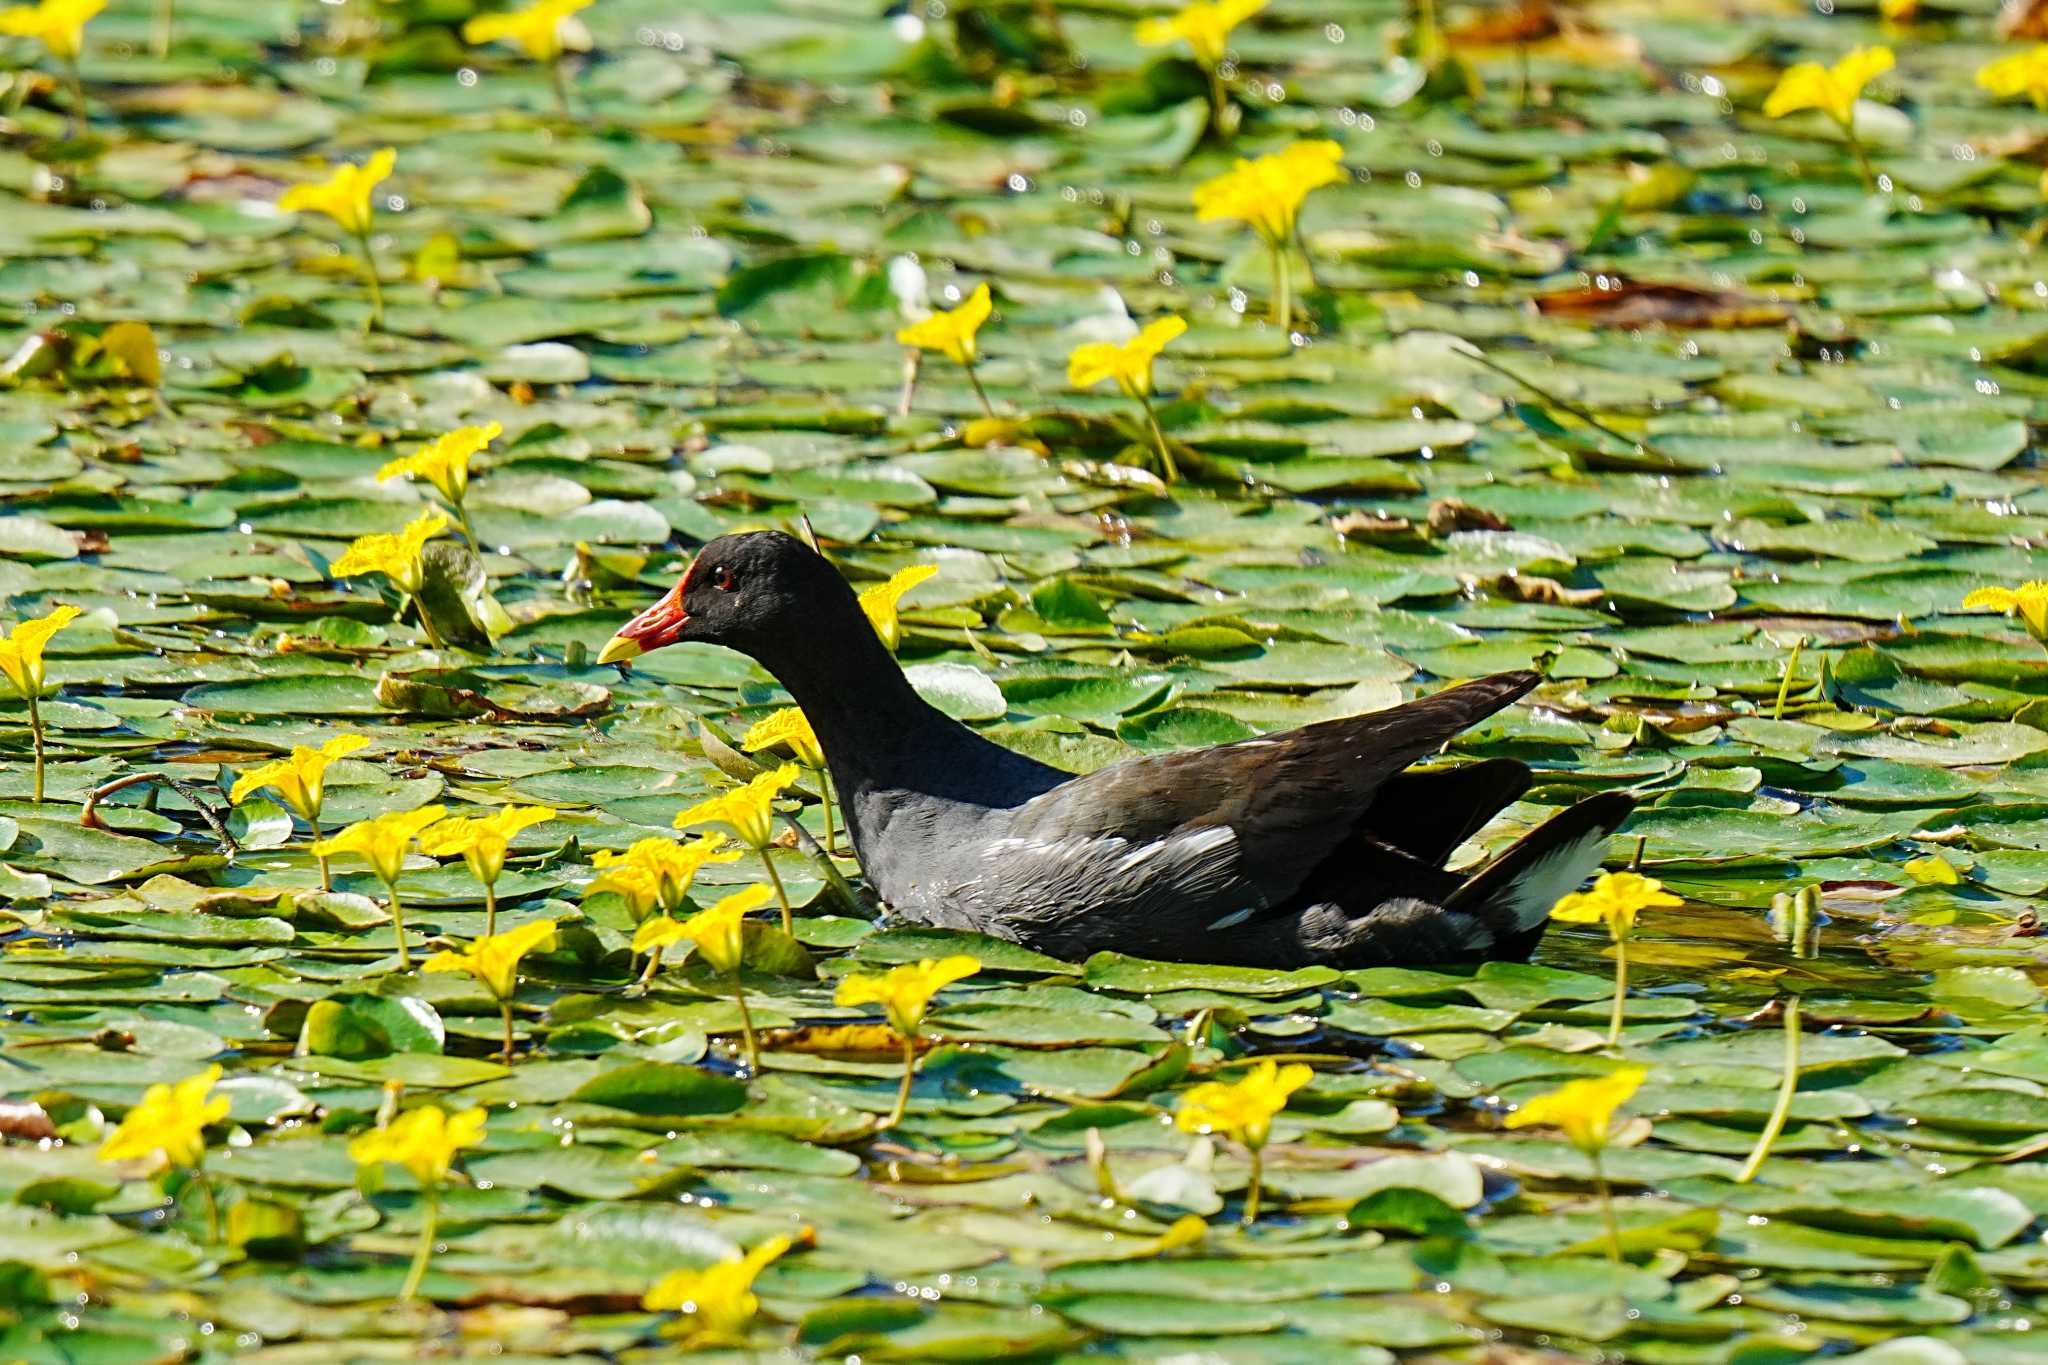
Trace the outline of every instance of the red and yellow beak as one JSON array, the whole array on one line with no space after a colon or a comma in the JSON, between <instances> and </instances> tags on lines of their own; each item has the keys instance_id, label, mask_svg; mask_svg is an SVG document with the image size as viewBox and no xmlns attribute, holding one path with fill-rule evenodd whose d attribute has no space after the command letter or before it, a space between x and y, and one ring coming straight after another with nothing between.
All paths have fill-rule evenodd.
<instances>
[{"instance_id":1,"label":"red and yellow beak","mask_svg":"<svg viewBox=\"0 0 2048 1365\"><path fill-rule=\"evenodd\" d=\"M684 592L688 581L687 572L669 593L628 622L602 648L595 661L600 665L624 662L650 651L675 643L689 619L683 605Z\"/></svg>"}]
</instances>

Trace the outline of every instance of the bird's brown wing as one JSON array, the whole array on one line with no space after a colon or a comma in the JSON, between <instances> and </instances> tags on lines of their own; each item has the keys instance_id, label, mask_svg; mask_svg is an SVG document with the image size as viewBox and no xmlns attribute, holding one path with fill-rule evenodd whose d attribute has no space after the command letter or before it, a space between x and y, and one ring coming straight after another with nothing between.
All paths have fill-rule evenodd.
<instances>
[{"instance_id":1,"label":"bird's brown wing","mask_svg":"<svg viewBox=\"0 0 2048 1365\"><path fill-rule=\"evenodd\" d=\"M1464 730L1523 696L1541 680L1534 672L1517 671L1484 678L1379 712L1310 725L1293 731L1201 750L1128 760L1062 785L1017 809L1012 835L1045 844L1092 840L1109 841L1129 850L1229 831L1229 841L1203 839L1231 864L1205 878L1209 896L1253 912L1285 902L1341 843L1352 837L1383 783ZM1455 823L1462 813L1446 810L1442 818Z\"/></svg>"}]
</instances>

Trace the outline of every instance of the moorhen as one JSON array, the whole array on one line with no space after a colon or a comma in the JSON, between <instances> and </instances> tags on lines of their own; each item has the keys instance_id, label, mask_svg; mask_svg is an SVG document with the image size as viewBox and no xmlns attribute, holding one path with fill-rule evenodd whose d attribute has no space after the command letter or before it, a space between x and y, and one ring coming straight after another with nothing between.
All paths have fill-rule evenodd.
<instances>
[{"instance_id":1,"label":"moorhen","mask_svg":"<svg viewBox=\"0 0 2048 1365\"><path fill-rule=\"evenodd\" d=\"M1554 903L1593 871L1634 802L1619 792L1595 795L1558 814L1471 877L1442 869L1449 854L1530 785L1529 768L1507 758L1412 774L1403 769L1533 689L1536 672L1504 672L1378 712L1199 750L1125 760L1079 777L995 744L935 709L914 691L833 565L794 536L766 531L723 536L706 545L671 592L619 630L598 657L610 664L680 641L712 642L746 653L774 675L808 716L821 742L865 876L895 914L922 924L980 931L1073 961L1103 949L1158 959L1258 966L1433 964L1528 957Z\"/></svg>"}]
</instances>

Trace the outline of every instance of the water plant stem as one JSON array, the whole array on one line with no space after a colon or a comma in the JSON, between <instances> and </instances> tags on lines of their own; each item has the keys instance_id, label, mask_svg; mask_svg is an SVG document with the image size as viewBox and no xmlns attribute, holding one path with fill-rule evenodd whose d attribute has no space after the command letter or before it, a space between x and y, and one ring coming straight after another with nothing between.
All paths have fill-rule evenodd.
<instances>
[{"instance_id":1,"label":"water plant stem","mask_svg":"<svg viewBox=\"0 0 2048 1365\"><path fill-rule=\"evenodd\" d=\"M71 112L67 124L67 138L81 137L88 127L88 119L84 92L78 59L73 57L66 64L66 72L71 99Z\"/></svg>"},{"instance_id":2,"label":"water plant stem","mask_svg":"<svg viewBox=\"0 0 2048 1365\"><path fill-rule=\"evenodd\" d=\"M1215 66L1205 66L1205 72L1208 78L1211 100L1211 129L1220 138L1228 138L1233 131L1229 113L1229 98L1219 68Z\"/></svg>"},{"instance_id":3,"label":"water plant stem","mask_svg":"<svg viewBox=\"0 0 2048 1365\"><path fill-rule=\"evenodd\" d=\"M781 927L786 934L793 934L793 912L786 889L778 871L775 867L769 850L764 846L760 851L763 862L777 895L781 911Z\"/></svg>"},{"instance_id":4,"label":"water plant stem","mask_svg":"<svg viewBox=\"0 0 2048 1365\"><path fill-rule=\"evenodd\" d=\"M372 310L367 330L381 330L384 319L384 302L379 271L369 233L365 231L357 235L357 241L364 265L371 294Z\"/></svg>"},{"instance_id":5,"label":"water plant stem","mask_svg":"<svg viewBox=\"0 0 2048 1365\"><path fill-rule=\"evenodd\" d=\"M571 104L566 75L561 58L558 58L548 63L550 79L558 111L564 120L571 120L574 116Z\"/></svg>"},{"instance_id":6,"label":"water plant stem","mask_svg":"<svg viewBox=\"0 0 2048 1365\"><path fill-rule=\"evenodd\" d=\"M1270 243L1273 273L1273 293L1271 319L1273 325L1285 331L1291 330L1293 314L1291 267L1288 251L1284 243Z\"/></svg>"},{"instance_id":7,"label":"water plant stem","mask_svg":"<svg viewBox=\"0 0 2048 1365\"><path fill-rule=\"evenodd\" d=\"M324 893L332 893L332 874L328 858L324 855L316 852L314 856L320 873L321 889ZM306 814L306 818L310 828L312 843L317 846L323 838L317 810Z\"/></svg>"},{"instance_id":8,"label":"water plant stem","mask_svg":"<svg viewBox=\"0 0 2048 1365\"><path fill-rule=\"evenodd\" d=\"M893 1107L883 1127L892 1129L903 1120L911 1094L914 1079L917 1058L915 1037L905 1035L901 1038L904 1058L904 1071Z\"/></svg>"},{"instance_id":9,"label":"water plant stem","mask_svg":"<svg viewBox=\"0 0 2048 1365\"><path fill-rule=\"evenodd\" d=\"M1140 392L1136 395L1144 411L1160 462L1162 475L1167 483L1179 482L1178 471L1149 395Z\"/></svg>"},{"instance_id":10,"label":"water plant stem","mask_svg":"<svg viewBox=\"0 0 2048 1365\"><path fill-rule=\"evenodd\" d=\"M168 55L172 36L175 0L158 0L152 27L151 46L152 54L160 60Z\"/></svg>"},{"instance_id":11,"label":"water plant stem","mask_svg":"<svg viewBox=\"0 0 2048 1365\"><path fill-rule=\"evenodd\" d=\"M218 1245L223 1238L219 1201L211 1180L202 1168L194 1167L190 1182L198 1188L205 1202L207 1217L209 1245Z\"/></svg>"},{"instance_id":12,"label":"water plant stem","mask_svg":"<svg viewBox=\"0 0 2048 1365\"><path fill-rule=\"evenodd\" d=\"M486 904L486 925L485 936L490 937L496 933L495 926L497 908L494 883L487 881L484 885Z\"/></svg>"},{"instance_id":13,"label":"water plant stem","mask_svg":"<svg viewBox=\"0 0 2048 1365\"><path fill-rule=\"evenodd\" d=\"M1248 1146L1250 1165L1246 1198L1241 1219L1242 1224L1248 1226L1257 1220L1261 1199L1263 1168L1262 1148L1258 1146Z\"/></svg>"},{"instance_id":14,"label":"water plant stem","mask_svg":"<svg viewBox=\"0 0 2048 1365\"><path fill-rule=\"evenodd\" d=\"M32 797L33 804L41 805L44 799L46 754L45 749L45 736L37 698L33 694L25 697L32 736L33 752Z\"/></svg>"},{"instance_id":15,"label":"water plant stem","mask_svg":"<svg viewBox=\"0 0 2048 1365\"><path fill-rule=\"evenodd\" d=\"M511 999L500 999L501 1015L503 1029L502 1038L503 1047L502 1060L508 1066L512 1064L515 1045L513 1009Z\"/></svg>"},{"instance_id":16,"label":"water plant stem","mask_svg":"<svg viewBox=\"0 0 2048 1365\"><path fill-rule=\"evenodd\" d=\"M398 965L400 971L410 970L411 964L404 926L402 906L397 886L395 881L386 881L388 900L397 939Z\"/></svg>"},{"instance_id":17,"label":"water plant stem","mask_svg":"<svg viewBox=\"0 0 2048 1365\"><path fill-rule=\"evenodd\" d=\"M735 1001L740 1015L743 1038L750 1074L758 1075L762 1069L759 1056L757 1036L753 1026L740 971L736 966L731 974L731 983Z\"/></svg>"},{"instance_id":18,"label":"water plant stem","mask_svg":"<svg viewBox=\"0 0 2048 1365\"><path fill-rule=\"evenodd\" d=\"M1589 1152L1596 1189L1601 1204L1609 1258L1616 1278L1616 1293L1620 1292L1619 1283L1624 1267L1619 1226L1613 1203L1612 1193L1602 1165L1600 1151L1596 1148Z\"/></svg>"},{"instance_id":19,"label":"water plant stem","mask_svg":"<svg viewBox=\"0 0 2048 1365\"><path fill-rule=\"evenodd\" d=\"M1619 937L1614 940L1615 980L1608 1036L1606 1042L1609 1047L1618 1046L1623 1023L1627 993L1628 968L1626 947L1627 937Z\"/></svg>"},{"instance_id":20,"label":"water plant stem","mask_svg":"<svg viewBox=\"0 0 2048 1365\"><path fill-rule=\"evenodd\" d=\"M819 771L820 794L823 812L825 838L823 845L826 854L836 856L838 852L836 841L836 827L834 815L834 802L830 776L828 771Z\"/></svg>"},{"instance_id":21,"label":"water plant stem","mask_svg":"<svg viewBox=\"0 0 2048 1365\"><path fill-rule=\"evenodd\" d=\"M428 1266L437 1233L440 1208L440 1190L438 1185L428 1185L424 1191L424 1210L420 1236L405 1280L398 1297L400 1302L409 1302L416 1298Z\"/></svg>"},{"instance_id":22,"label":"water plant stem","mask_svg":"<svg viewBox=\"0 0 2048 1365\"><path fill-rule=\"evenodd\" d=\"M1783 1074L1774 1106L1756 1143L1735 1179L1737 1183L1747 1183L1754 1179L1788 1120L1790 1108L1798 1086L1801 1032L1801 999L1796 994L1785 1001L1782 1008L1784 1027L1784 1053Z\"/></svg>"},{"instance_id":23,"label":"water plant stem","mask_svg":"<svg viewBox=\"0 0 2048 1365\"><path fill-rule=\"evenodd\" d=\"M996 416L991 403L977 375L976 368L972 363L967 363L963 368L986 416L992 419Z\"/></svg>"},{"instance_id":24,"label":"water plant stem","mask_svg":"<svg viewBox=\"0 0 2048 1365\"><path fill-rule=\"evenodd\" d=\"M1795 638L1789 653L1780 687L1776 696L1772 717L1774 721L1783 719L1783 714L1805 639L1804 634Z\"/></svg>"},{"instance_id":25,"label":"water plant stem","mask_svg":"<svg viewBox=\"0 0 2048 1365\"><path fill-rule=\"evenodd\" d=\"M1852 111L1850 118L1841 125L1847 143L1855 158L1866 193L1874 193L1877 189L1877 179L1873 166L1863 145L1854 128L1854 116Z\"/></svg>"}]
</instances>

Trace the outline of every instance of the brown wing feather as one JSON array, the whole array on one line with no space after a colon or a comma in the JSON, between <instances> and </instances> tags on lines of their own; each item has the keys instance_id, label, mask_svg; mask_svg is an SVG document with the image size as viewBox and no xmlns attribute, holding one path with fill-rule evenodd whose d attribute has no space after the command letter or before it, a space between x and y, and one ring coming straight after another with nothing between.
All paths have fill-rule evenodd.
<instances>
[{"instance_id":1,"label":"brown wing feather","mask_svg":"<svg viewBox=\"0 0 2048 1365\"><path fill-rule=\"evenodd\" d=\"M1071 782L1021 807L1014 833L1032 839L1111 835L1139 844L1206 827L1227 826L1238 835L1239 875L1248 891L1270 905L1286 898L1339 843L1350 836L1383 782L1467 728L1525 695L1541 679L1530 671L1494 675L1375 713L1324 722L1283 733L1197 751L1128 760Z\"/></svg>"}]
</instances>

